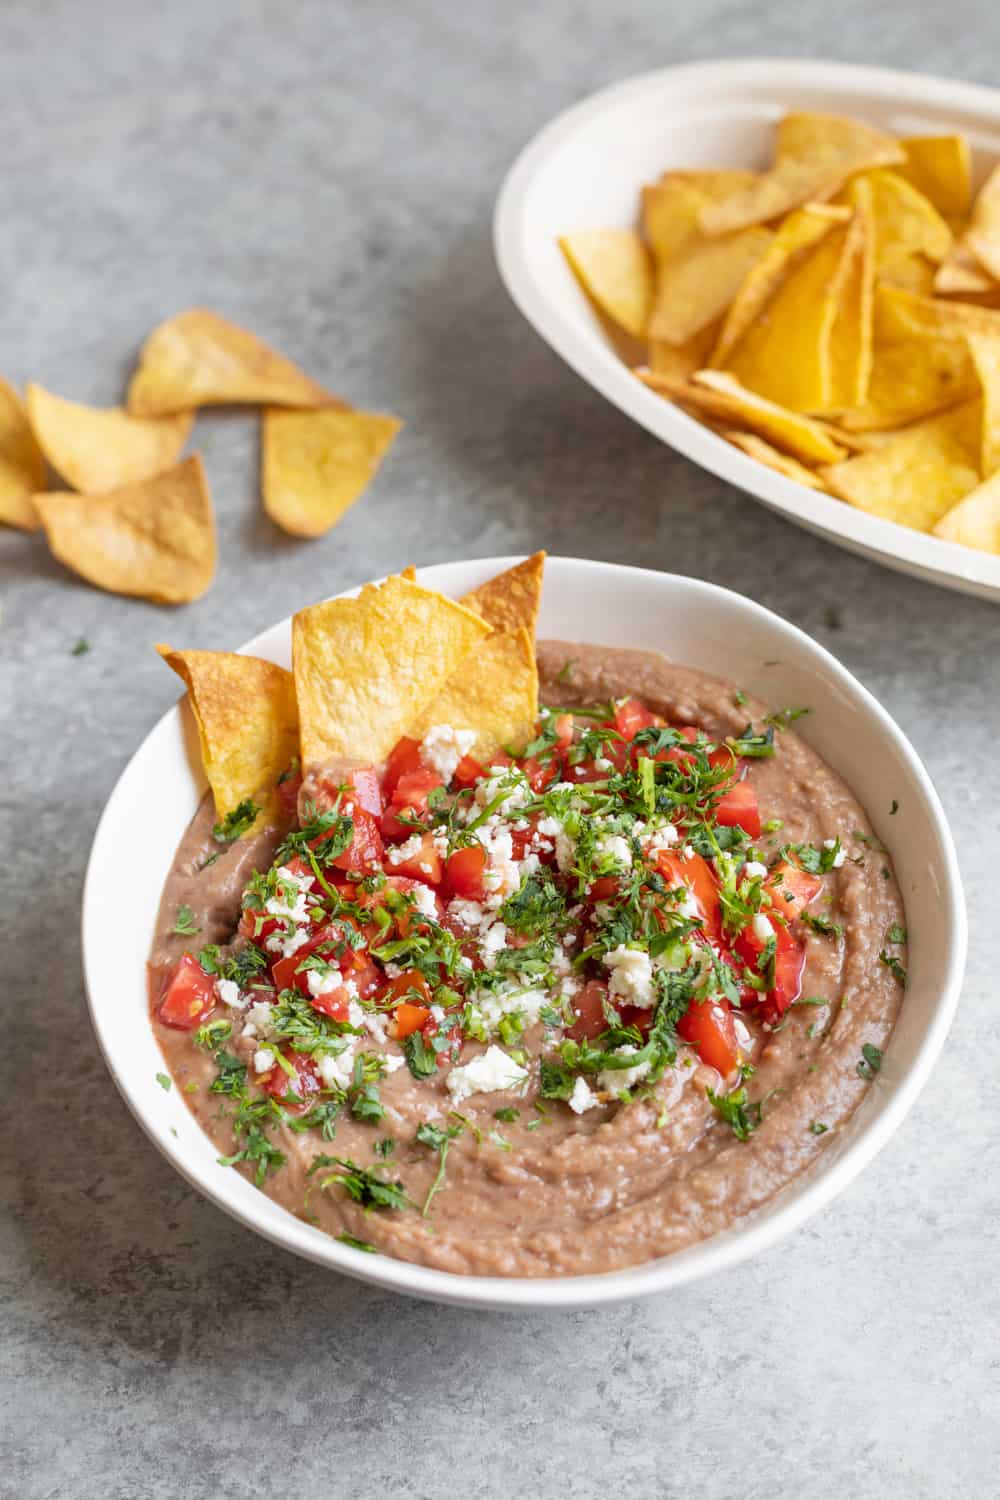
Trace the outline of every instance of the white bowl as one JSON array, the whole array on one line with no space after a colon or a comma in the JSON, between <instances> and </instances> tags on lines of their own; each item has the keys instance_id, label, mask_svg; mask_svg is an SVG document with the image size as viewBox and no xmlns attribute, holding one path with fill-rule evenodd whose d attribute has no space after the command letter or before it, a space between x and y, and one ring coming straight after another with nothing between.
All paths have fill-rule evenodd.
<instances>
[{"instance_id":1,"label":"white bowl","mask_svg":"<svg viewBox=\"0 0 1000 1500\"><path fill-rule=\"evenodd\" d=\"M557 1279L467 1278L351 1250L280 1208L233 1170L217 1165L215 1148L191 1116L176 1088L165 1093L154 1080L164 1064L148 1020L145 971L161 890L177 844L206 786L184 712L175 706L154 727L123 773L101 818L89 862L83 901L83 954L92 1021L110 1071L129 1107L155 1144L190 1182L238 1220L291 1251L346 1274L412 1295L479 1307L525 1308L593 1306L665 1290L742 1261L800 1225L846 1186L895 1131L929 1075L955 1011L966 955L966 920L954 845L932 782L903 734L876 701L832 656L797 629L754 602L702 581L596 562L553 558L547 563L540 636L657 649L680 662L732 678L774 704L807 704L813 709L800 730L844 777L873 817L875 830L891 852L905 901L910 937L910 984L881 1074L849 1125L807 1174L786 1188L753 1221L665 1259L607 1275ZM421 569L419 581L458 597L516 560L498 557ZM243 648L287 666L290 659L290 622L286 618ZM887 816L892 797L899 802L898 816Z\"/></svg>"},{"instance_id":2,"label":"white bowl","mask_svg":"<svg viewBox=\"0 0 1000 1500\"><path fill-rule=\"evenodd\" d=\"M804 109L857 115L900 135L962 129L971 139L978 178L1000 157L1000 92L935 78L841 64L764 59L690 64L647 74L597 93L554 119L522 152L505 179L495 208L494 243L499 270L512 299L532 325L575 371L624 412L675 449L792 520L850 550L929 581L988 598L1000 599L1000 559L873 517L833 497L812 491L761 465L644 386L617 356L557 245L558 236L578 229L635 224L640 187L670 167L761 166L769 157L774 123L787 110Z\"/></svg>"}]
</instances>

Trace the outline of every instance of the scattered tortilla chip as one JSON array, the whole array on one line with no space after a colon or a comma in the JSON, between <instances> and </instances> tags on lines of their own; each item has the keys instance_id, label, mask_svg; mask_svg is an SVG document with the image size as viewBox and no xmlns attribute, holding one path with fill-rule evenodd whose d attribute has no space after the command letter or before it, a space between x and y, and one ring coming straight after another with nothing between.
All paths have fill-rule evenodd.
<instances>
[{"instance_id":1,"label":"scattered tortilla chip","mask_svg":"<svg viewBox=\"0 0 1000 1500\"><path fill-rule=\"evenodd\" d=\"M862 431L894 428L949 408L976 395L978 384L961 325L950 313L950 306L885 284L876 288L874 301L873 360L865 407L841 412L838 424L848 429ZM991 316L978 309L963 309L980 316Z\"/></svg>"},{"instance_id":2,"label":"scattered tortilla chip","mask_svg":"<svg viewBox=\"0 0 1000 1500\"><path fill-rule=\"evenodd\" d=\"M293 675L270 661L235 653L196 650L176 651L162 644L155 648L185 683L199 735L203 767L213 793L216 811L220 820L249 798L269 817L277 808L277 782L298 755L298 716Z\"/></svg>"},{"instance_id":3,"label":"scattered tortilla chip","mask_svg":"<svg viewBox=\"0 0 1000 1500\"><path fill-rule=\"evenodd\" d=\"M872 366L873 331L873 299L876 245L872 195L867 180L858 178L854 190L854 217L844 231L844 246L835 286L836 308L830 335L830 372L831 386L828 409L836 410L865 403Z\"/></svg>"},{"instance_id":4,"label":"scattered tortilla chip","mask_svg":"<svg viewBox=\"0 0 1000 1500\"><path fill-rule=\"evenodd\" d=\"M822 426L803 416L782 407L744 388L730 374L705 370L697 372L691 381L685 382L647 372L637 372L646 385L673 400L727 426L749 427L781 449L806 462L833 463L845 456L845 451L832 440Z\"/></svg>"},{"instance_id":5,"label":"scattered tortilla chip","mask_svg":"<svg viewBox=\"0 0 1000 1500\"><path fill-rule=\"evenodd\" d=\"M718 235L774 219L811 200L821 202L833 195L850 175L873 167L894 165L906 159L897 142L890 136L858 120L823 114L803 112L786 115L778 125L775 165L750 186L735 193L720 203L706 205L699 218L704 233Z\"/></svg>"},{"instance_id":6,"label":"scattered tortilla chip","mask_svg":"<svg viewBox=\"0 0 1000 1500\"><path fill-rule=\"evenodd\" d=\"M358 411L329 408L302 410L267 408L263 415L262 448L262 493L265 510L277 524L292 535L314 538L328 531L367 488L402 423L394 417Z\"/></svg>"},{"instance_id":7,"label":"scattered tortilla chip","mask_svg":"<svg viewBox=\"0 0 1000 1500\"><path fill-rule=\"evenodd\" d=\"M933 532L937 537L990 553L1000 554L1000 472L997 472L968 494L933 526Z\"/></svg>"},{"instance_id":8,"label":"scattered tortilla chip","mask_svg":"<svg viewBox=\"0 0 1000 1500\"><path fill-rule=\"evenodd\" d=\"M539 551L520 563L489 580L462 598L462 604L482 617L494 631L513 633L525 628L534 641L542 590L546 552Z\"/></svg>"},{"instance_id":9,"label":"scattered tortilla chip","mask_svg":"<svg viewBox=\"0 0 1000 1500\"><path fill-rule=\"evenodd\" d=\"M671 259L658 261L653 302L646 331L649 338L677 345L683 345L721 317L748 274L766 252L773 238L771 232L759 226L754 226L719 239L696 236L682 253Z\"/></svg>"},{"instance_id":10,"label":"scattered tortilla chip","mask_svg":"<svg viewBox=\"0 0 1000 1500\"><path fill-rule=\"evenodd\" d=\"M538 717L538 681L533 636L523 627L513 633L498 631L476 645L463 665L407 732L420 739L432 725L443 724L476 729L477 738L469 753L482 760L508 745L522 746L533 738Z\"/></svg>"},{"instance_id":11,"label":"scattered tortilla chip","mask_svg":"<svg viewBox=\"0 0 1000 1500\"><path fill-rule=\"evenodd\" d=\"M781 452L755 434L729 430L724 430L721 434L729 442L759 462L810 488L825 491L827 487L818 475L789 455Z\"/></svg>"},{"instance_id":12,"label":"scattered tortilla chip","mask_svg":"<svg viewBox=\"0 0 1000 1500\"><path fill-rule=\"evenodd\" d=\"M810 249L837 224L843 224L850 219L851 209L846 206L807 204L788 215L782 222L766 252L750 270L727 311L707 365L714 368L724 366L730 354L750 327L763 312L793 267L799 263Z\"/></svg>"},{"instance_id":13,"label":"scattered tortilla chip","mask_svg":"<svg viewBox=\"0 0 1000 1500\"><path fill-rule=\"evenodd\" d=\"M490 633L490 628L474 611L396 575L379 586L366 584L358 597L335 599L306 608L294 616L292 634L293 667L300 718L302 763L306 770L332 759L379 764L442 689L474 646Z\"/></svg>"},{"instance_id":14,"label":"scattered tortilla chip","mask_svg":"<svg viewBox=\"0 0 1000 1500\"><path fill-rule=\"evenodd\" d=\"M174 466L188 437L194 418L189 412L165 417L135 417L121 408L94 408L62 398L30 382L27 388L27 407L34 435L52 467L73 489L92 494L136 484Z\"/></svg>"},{"instance_id":15,"label":"scattered tortilla chip","mask_svg":"<svg viewBox=\"0 0 1000 1500\"><path fill-rule=\"evenodd\" d=\"M98 495L80 495L69 492L45 493L33 496L53 553L67 566L101 589L164 603L182 603L198 598L210 586L216 566L216 543L213 510L200 455L195 453L172 469L142 482Z\"/></svg>"},{"instance_id":16,"label":"scattered tortilla chip","mask_svg":"<svg viewBox=\"0 0 1000 1500\"><path fill-rule=\"evenodd\" d=\"M608 316L637 338L645 331L653 291L652 259L646 246L634 231L621 229L599 229L574 233L560 238L559 243L570 265L586 292Z\"/></svg>"},{"instance_id":17,"label":"scattered tortilla chip","mask_svg":"<svg viewBox=\"0 0 1000 1500\"><path fill-rule=\"evenodd\" d=\"M968 248L994 280L1000 280L1000 165L993 170L977 196L964 240Z\"/></svg>"},{"instance_id":18,"label":"scattered tortilla chip","mask_svg":"<svg viewBox=\"0 0 1000 1500\"><path fill-rule=\"evenodd\" d=\"M1000 336L991 337L983 333L968 331L966 337L973 363L982 388L983 408L982 444L980 465L983 478L990 478L1000 467Z\"/></svg>"},{"instance_id":19,"label":"scattered tortilla chip","mask_svg":"<svg viewBox=\"0 0 1000 1500\"><path fill-rule=\"evenodd\" d=\"M971 191L971 160L968 140L963 135L908 137L900 140L899 144L905 154L905 161L895 169L924 195L940 213L948 218L963 218L968 214Z\"/></svg>"},{"instance_id":20,"label":"scattered tortilla chip","mask_svg":"<svg viewBox=\"0 0 1000 1500\"><path fill-rule=\"evenodd\" d=\"M876 451L821 470L821 475L835 494L868 513L923 532L930 531L960 499L978 486L982 417L982 402L978 399L904 430Z\"/></svg>"},{"instance_id":21,"label":"scattered tortilla chip","mask_svg":"<svg viewBox=\"0 0 1000 1500\"><path fill-rule=\"evenodd\" d=\"M32 432L26 409L17 391L0 377L0 523L31 531L38 529L41 523L40 517L31 496L44 488L46 476L45 459Z\"/></svg>"},{"instance_id":22,"label":"scattered tortilla chip","mask_svg":"<svg viewBox=\"0 0 1000 1500\"><path fill-rule=\"evenodd\" d=\"M245 329L208 310L194 307L159 325L143 344L138 368L128 389L128 410L134 415L158 415L187 411L206 405L233 403L307 407L344 405L297 367Z\"/></svg>"}]
</instances>

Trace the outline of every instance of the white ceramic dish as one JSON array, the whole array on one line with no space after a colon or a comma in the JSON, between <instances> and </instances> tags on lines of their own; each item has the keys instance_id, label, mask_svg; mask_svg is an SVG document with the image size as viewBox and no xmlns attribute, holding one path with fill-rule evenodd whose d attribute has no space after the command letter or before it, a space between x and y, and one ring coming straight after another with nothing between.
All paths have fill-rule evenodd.
<instances>
[{"instance_id":1,"label":"white ceramic dish","mask_svg":"<svg viewBox=\"0 0 1000 1500\"><path fill-rule=\"evenodd\" d=\"M611 348L590 305L557 246L557 236L577 229L634 225L640 186L670 167L759 166L768 159L774 123L786 110L805 109L857 115L900 135L962 129L971 139L978 178L1000 157L1000 92L935 78L839 64L762 59L691 64L648 74L597 93L560 115L537 135L514 163L498 196L494 221L495 254L506 288L525 317L574 370L624 412L675 449L807 529L895 569L965 592L1000 600L1000 556L986 555L873 517L833 497L810 490L762 466L642 385Z\"/></svg>"},{"instance_id":2,"label":"white ceramic dish","mask_svg":"<svg viewBox=\"0 0 1000 1500\"><path fill-rule=\"evenodd\" d=\"M541 636L658 649L684 663L731 677L775 704L809 704L813 711L801 729L856 791L895 860L911 931L910 986L880 1077L846 1131L821 1157L815 1169L788 1188L753 1222L664 1260L603 1276L542 1280L470 1279L351 1250L284 1211L235 1172L217 1164L215 1149L192 1118L176 1089L165 1093L154 1080L163 1063L147 1017L145 970L161 889L176 846L199 801L205 785L185 710L172 708L148 735L121 776L97 828L83 900L83 953L92 1020L108 1066L129 1107L155 1144L192 1184L241 1222L275 1242L319 1264L412 1295L479 1307L525 1308L594 1306L671 1288L734 1264L774 1243L839 1194L895 1131L926 1080L944 1040L957 1002L965 958L966 922L955 851L937 795L915 753L889 716L831 655L794 627L753 602L701 581L601 563L553 558L548 562L540 626ZM508 558L452 563L421 570L420 581L457 597L515 561ZM244 648L287 665L291 656L288 619L261 634ZM892 797L899 801L898 816L888 816Z\"/></svg>"}]
</instances>

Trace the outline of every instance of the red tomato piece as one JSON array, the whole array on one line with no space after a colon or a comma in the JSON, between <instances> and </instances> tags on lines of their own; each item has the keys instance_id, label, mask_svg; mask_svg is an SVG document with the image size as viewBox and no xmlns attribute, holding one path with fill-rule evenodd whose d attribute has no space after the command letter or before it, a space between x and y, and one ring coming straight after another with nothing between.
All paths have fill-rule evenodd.
<instances>
[{"instance_id":1,"label":"red tomato piece","mask_svg":"<svg viewBox=\"0 0 1000 1500\"><path fill-rule=\"evenodd\" d=\"M298 798L302 783L302 777L299 772L287 776L277 784L276 792L283 811L290 818L294 818L297 812Z\"/></svg>"},{"instance_id":2,"label":"red tomato piece","mask_svg":"<svg viewBox=\"0 0 1000 1500\"><path fill-rule=\"evenodd\" d=\"M392 807L397 808L408 808L426 810L429 793L444 784L441 775L433 768L421 767L403 773L397 781L391 797Z\"/></svg>"},{"instance_id":3,"label":"red tomato piece","mask_svg":"<svg viewBox=\"0 0 1000 1500\"><path fill-rule=\"evenodd\" d=\"M574 731L574 721L571 713L565 713L555 716L553 726L556 736L556 747L560 749L567 749L572 742Z\"/></svg>"},{"instance_id":4,"label":"red tomato piece","mask_svg":"<svg viewBox=\"0 0 1000 1500\"><path fill-rule=\"evenodd\" d=\"M714 1068L725 1077L739 1065L739 1053L732 1010L728 1002L721 998L692 1003L678 1023L677 1034L694 1048L702 1062Z\"/></svg>"},{"instance_id":5,"label":"red tomato piece","mask_svg":"<svg viewBox=\"0 0 1000 1500\"><path fill-rule=\"evenodd\" d=\"M812 874L787 860L781 860L770 872L762 888L771 896L776 911L788 918L795 918L819 893L823 887L822 876Z\"/></svg>"},{"instance_id":6,"label":"red tomato piece","mask_svg":"<svg viewBox=\"0 0 1000 1500\"><path fill-rule=\"evenodd\" d=\"M381 865L384 849L378 823L372 814L359 807L352 809L353 833L352 841L349 847L331 861L333 867L352 872L369 871Z\"/></svg>"},{"instance_id":7,"label":"red tomato piece","mask_svg":"<svg viewBox=\"0 0 1000 1500\"><path fill-rule=\"evenodd\" d=\"M477 843L457 850L448 857L446 877L448 887L453 895L466 899L480 901L485 895L484 876L487 866L487 852L481 844Z\"/></svg>"},{"instance_id":8,"label":"red tomato piece","mask_svg":"<svg viewBox=\"0 0 1000 1500\"><path fill-rule=\"evenodd\" d=\"M604 1007L609 993L607 984L601 980L589 979L573 998L571 1004L577 1018L572 1027L568 1029L567 1035L574 1040L581 1041L595 1038L608 1029L608 1022L605 1016Z\"/></svg>"},{"instance_id":9,"label":"red tomato piece","mask_svg":"<svg viewBox=\"0 0 1000 1500\"><path fill-rule=\"evenodd\" d=\"M748 781L743 781L730 786L714 806L714 817L719 826L739 826L752 838L759 837L761 830L761 821L756 794Z\"/></svg>"},{"instance_id":10,"label":"red tomato piece","mask_svg":"<svg viewBox=\"0 0 1000 1500\"><path fill-rule=\"evenodd\" d=\"M429 832L422 836L419 850L398 863L394 862L391 867L395 874L407 877L434 886L440 885L443 874L443 867L441 857L434 843L433 837Z\"/></svg>"},{"instance_id":11,"label":"red tomato piece","mask_svg":"<svg viewBox=\"0 0 1000 1500\"><path fill-rule=\"evenodd\" d=\"M384 973L367 953L351 949L345 960L342 969L346 980L350 980L355 984L360 1000L369 999L377 992L384 982Z\"/></svg>"},{"instance_id":12,"label":"red tomato piece","mask_svg":"<svg viewBox=\"0 0 1000 1500\"><path fill-rule=\"evenodd\" d=\"M774 985L766 994L766 1006L770 1015L778 1019L800 995L805 961L805 948L781 921L775 921L771 923L774 933L776 945L774 960ZM767 941L759 937L752 926L748 926L737 937L734 944L735 951L753 969L760 973L760 959ZM754 991L754 995L759 1001L760 992Z\"/></svg>"},{"instance_id":13,"label":"red tomato piece","mask_svg":"<svg viewBox=\"0 0 1000 1500\"><path fill-rule=\"evenodd\" d=\"M379 995L379 1005L384 1006L397 1005L396 1015L404 1003L412 1008L424 1008L429 1016L432 997L430 988L424 975L417 968L404 971L390 980L384 986Z\"/></svg>"},{"instance_id":14,"label":"red tomato piece","mask_svg":"<svg viewBox=\"0 0 1000 1500\"><path fill-rule=\"evenodd\" d=\"M346 773L345 780L351 789L349 795L354 804L376 818L381 816L384 806L383 794L377 771L373 766L356 768Z\"/></svg>"},{"instance_id":15,"label":"red tomato piece","mask_svg":"<svg viewBox=\"0 0 1000 1500\"><path fill-rule=\"evenodd\" d=\"M404 736L397 743L389 755L382 781L385 796L391 798L402 775L421 768L420 742L414 738Z\"/></svg>"},{"instance_id":16,"label":"red tomato piece","mask_svg":"<svg viewBox=\"0 0 1000 1500\"><path fill-rule=\"evenodd\" d=\"M293 1051L283 1055L294 1070L293 1075L289 1075L279 1064L275 1065L261 1082L263 1089L272 1097L282 1099L290 1092L298 1096L301 1101L319 1093L323 1087L314 1063L311 1057Z\"/></svg>"},{"instance_id":17,"label":"red tomato piece","mask_svg":"<svg viewBox=\"0 0 1000 1500\"><path fill-rule=\"evenodd\" d=\"M545 761L541 761L536 757L532 756L522 762L521 767L527 779L532 790L537 794L543 791L561 776L561 764L555 757Z\"/></svg>"},{"instance_id":18,"label":"red tomato piece","mask_svg":"<svg viewBox=\"0 0 1000 1500\"><path fill-rule=\"evenodd\" d=\"M396 1007L394 1014L394 1031L396 1040L401 1041L414 1032L422 1029L430 1018L431 1013L429 1008L418 1004L403 1002Z\"/></svg>"},{"instance_id":19,"label":"red tomato piece","mask_svg":"<svg viewBox=\"0 0 1000 1500\"><path fill-rule=\"evenodd\" d=\"M618 876L601 876L592 881L585 894L586 899L593 902L612 901L617 897L620 887L620 882Z\"/></svg>"},{"instance_id":20,"label":"red tomato piece","mask_svg":"<svg viewBox=\"0 0 1000 1500\"><path fill-rule=\"evenodd\" d=\"M164 991L158 1010L159 1019L166 1025L175 1029L192 1030L201 1024L214 1008L217 1002L215 978L207 973L192 954L184 953L174 968Z\"/></svg>"},{"instance_id":21,"label":"red tomato piece","mask_svg":"<svg viewBox=\"0 0 1000 1500\"><path fill-rule=\"evenodd\" d=\"M682 884L690 889L706 932L712 938L717 941L721 932L719 886L715 876L705 859L696 853L687 858L673 851L663 850L656 856L659 870L671 890Z\"/></svg>"},{"instance_id":22,"label":"red tomato piece","mask_svg":"<svg viewBox=\"0 0 1000 1500\"><path fill-rule=\"evenodd\" d=\"M631 741L638 732L653 725L654 715L635 697L625 700L616 706L614 712L614 727L625 740Z\"/></svg>"},{"instance_id":23,"label":"red tomato piece","mask_svg":"<svg viewBox=\"0 0 1000 1500\"><path fill-rule=\"evenodd\" d=\"M319 995L310 997L311 1008L333 1020L340 1022L349 1022L349 1010L350 996L346 987L341 985L330 991Z\"/></svg>"},{"instance_id":24,"label":"red tomato piece","mask_svg":"<svg viewBox=\"0 0 1000 1500\"><path fill-rule=\"evenodd\" d=\"M453 778L453 784L460 789L469 789L486 774L480 762L471 756L467 755L462 757L457 766Z\"/></svg>"}]
</instances>

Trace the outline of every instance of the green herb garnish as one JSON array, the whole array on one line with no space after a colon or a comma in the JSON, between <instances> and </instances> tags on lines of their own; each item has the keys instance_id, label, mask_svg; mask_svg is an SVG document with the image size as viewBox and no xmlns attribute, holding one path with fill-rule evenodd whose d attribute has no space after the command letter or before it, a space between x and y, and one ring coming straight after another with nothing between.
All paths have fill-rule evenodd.
<instances>
[{"instance_id":1,"label":"green herb garnish","mask_svg":"<svg viewBox=\"0 0 1000 1500\"><path fill-rule=\"evenodd\" d=\"M212 831L213 838L219 843L232 843L252 828L262 810L252 799L248 798L242 801L223 818L221 822L214 825Z\"/></svg>"}]
</instances>

